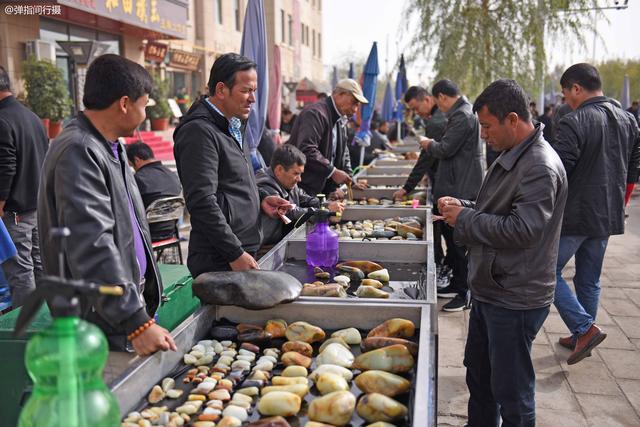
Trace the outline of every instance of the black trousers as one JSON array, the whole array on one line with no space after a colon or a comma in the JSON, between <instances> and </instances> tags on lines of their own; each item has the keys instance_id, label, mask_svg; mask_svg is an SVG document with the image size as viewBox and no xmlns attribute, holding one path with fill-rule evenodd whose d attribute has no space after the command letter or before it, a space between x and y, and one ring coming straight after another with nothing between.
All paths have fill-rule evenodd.
<instances>
[{"instance_id":1,"label":"black trousers","mask_svg":"<svg viewBox=\"0 0 640 427\"><path fill-rule=\"evenodd\" d=\"M468 289L467 274L468 276L468 269L466 253L467 251L466 246L459 246L455 244L453 236L454 228L441 221L441 232L447 247L447 254L445 258L445 263L449 265L452 269L453 275L450 281L450 285L461 297L466 297Z\"/></svg>"},{"instance_id":2,"label":"black trousers","mask_svg":"<svg viewBox=\"0 0 640 427\"><path fill-rule=\"evenodd\" d=\"M474 299L472 304L464 360L467 369L466 380L470 395L468 406L468 427L498 427L502 418L502 427L535 427L535 374L530 354L532 343L549 313L549 306L530 310L512 310L481 302Z\"/></svg>"}]
</instances>

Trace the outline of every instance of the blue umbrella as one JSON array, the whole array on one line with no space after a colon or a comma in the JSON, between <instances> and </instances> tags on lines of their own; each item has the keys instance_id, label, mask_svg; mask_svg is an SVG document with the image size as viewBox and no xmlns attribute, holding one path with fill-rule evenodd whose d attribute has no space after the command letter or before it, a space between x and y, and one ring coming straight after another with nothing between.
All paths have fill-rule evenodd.
<instances>
[{"instance_id":1,"label":"blue umbrella","mask_svg":"<svg viewBox=\"0 0 640 427\"><path fill-rule=\"evenodd\" d=\"M363 93L369 102L368 104L364 104L361 109L361 124L356 136L356 142L361 146L360 165L362 165L364 158L364 147L369 146L371 137L370 124L374 109L376 97L377 79L379 72L377 45L378 43L374 42L363 70L363 78L362 87Z\"/></svg>"},{"instance_id":2,"label":"blue umbrella","mask_svg":"<svg viewBox=\"0 0 640 427\"><path fill-rule=\"evenodd\" d=\"M384 97L382 102L381 111L381 119L388 122L393 120L394 107L395 101L392 90L391 85L389 80L386 85Z\"/></svg>"},{"instance_id":3,"label":"blue umbrella","mask_svg":"<svg viewBox=\"0 0 640 427\"><path fill-rule=\"evenodd\" d=\"M332 86L332 89L336 87L338 83L338 74L337 67L335 66L333 66L332 78L331 82Z\"/></svg>"},{"instance_id":4,"label":"blue umbrella","mask_svg":"<svg viewBox=\"0 0 640 427\"><path fill-rule=\"evenodd\" d=\"M256 102L250 113L246 129L243 144L249 144L251 151L251 159L254 171L264 167L264 162L257 150L265 125L267 110L269 87L267 51L267 42L264 9L262 0L248 0L245 16L240 54L254 61L257 65L257 83Z\"/></svg>"},{"instance_id":5,"label":"blue umbrella","mask_svg":"<svg viewBox=\"0 0 640 427\"><path fill-rule=\"evenodd\" d=\"M400 59L399 67L396 79L395 93L396 97L396 110L397 130L397 138L399 142L401 139L401 125L403 118L404 107L402 103L402 100L404 93L408 88L408 84L406 76L406 71L404 57L402 53Z\"/></svg>"},{"instance_id":6,"label":"blue umbrella","mask_svg":"<svg viewBox=\"0 0 640 427\"><path fill-rule=\"evenodd\" d=\"M631 107L630 92L630 87L629 76L625 74L624 78L622 91L621 98L620 102L623 109L626 110Z\"/></svg>"},{"instance_id":7,"label":"blue umbrella","mask_svg":"<svg viewBox=\"0 0 640 427\"><path fill-rule=\"evenodd\" d=\"M348 78L353 79L355 79L355 76L354 65L352 61L350 64L349 62Z\"/></svg>"}]
</instances>

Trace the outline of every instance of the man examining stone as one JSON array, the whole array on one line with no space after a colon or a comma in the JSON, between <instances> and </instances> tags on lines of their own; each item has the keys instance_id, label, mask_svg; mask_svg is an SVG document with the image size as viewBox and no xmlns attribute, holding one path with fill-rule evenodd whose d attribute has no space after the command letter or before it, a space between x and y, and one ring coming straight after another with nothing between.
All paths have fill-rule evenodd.
<instances>
[{"instance_id":1,"label":"man examining stone","mask_svg":"<svg viewBox=\"0 0 640 427\"><path fill-rule=\"evenodd\" d=\"M304 154L290 143L277 148L272 157L270 168L265 171L259 172L256 178L260 193L264 196L275 195L281 197L296 206L286 214L291 223L285 224L279 219L270 218L262 213L263 229L263 245L273 245L280 241L286 234L292 230L298 220L311 208L320 208L319 198L309 195L298 186L305 167L306 160ZM344 208L343 203L338 201L330 201L327 206L331 211L342 212Z\"/></svg>"},{"instance_id":2,"label":"man examining stone","mask_svg":"<svg viewBox=\"0 0 640 427\"><path fill-rule=\"evenodd\" d=\"M468 406L468 426L475 426L535 426L535 374L531 357L532 343L548 314L554 296L556 260L564 207L567 196L567 178L560 159L551 146L543 139L541 125L533 125L525 91L514 80L496 80L489 85L476 100L473 108L478 114L483 138L497 151L503 152L486 175L475 202L452 197L441 197L438 201L439 208L447 223L454 228L454 240L469 248L469 281L473 302L471 308L464 360L467 369L466 380L470 394Z\"/></svg>"}]
</instances>

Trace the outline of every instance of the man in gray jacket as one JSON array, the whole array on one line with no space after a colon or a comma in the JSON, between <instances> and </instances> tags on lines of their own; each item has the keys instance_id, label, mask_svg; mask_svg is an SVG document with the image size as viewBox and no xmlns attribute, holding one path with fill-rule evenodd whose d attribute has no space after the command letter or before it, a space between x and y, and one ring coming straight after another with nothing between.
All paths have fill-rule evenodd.
<instances>
[{"instance_id":1,"label":"man in gray jacket","mask_svg":"<svg viewBox=\"0 0 640 427\"><path fill-rule=\"evenodd\" d=\"M436 82L432 89L432 94L436 101L438 107L447 117L447 124L442 137L438 140L426 138L421 141L422 149L431 157L438 159L439 163L433 186L434 201L445 195L474 201L482 181L482 151L478 119L472 110L472 105L462 96L456 84L447 79ZM454 298L442 307L446 311L460 311L467 307L466 298L468 289L467 278L468 272L465 246L456 246L453 240L453 229L445 223L442 228L442 234L445 239L452 266L453 275L448 286L438 290L438 297Z\"/></svg>"},{"instance_id":2,"label":"man in gray jacket","mask_svg":"<svg viewBox=\"0 0 640 427\"><path fill-rule=\"evenodd\" d=\"M468 425L486 427L503 425L516 426L535 426L535 375L530 355L532 342L547 316L554 296L556 260L564 207L567 196L567 178L559 157L543 137L540 125L533 125L528 107L528 98L523 89L513 80L498 80L489 85L475 101L474 111L478 112L483 137L493 149L502 152L487 173L475 202L444 196L437 202L446 222L455 228L454 239L469 248L469 282L473 299L464 362L467 369L466 379L470 394L468 409Z\"/></svg>"}]
</instances>

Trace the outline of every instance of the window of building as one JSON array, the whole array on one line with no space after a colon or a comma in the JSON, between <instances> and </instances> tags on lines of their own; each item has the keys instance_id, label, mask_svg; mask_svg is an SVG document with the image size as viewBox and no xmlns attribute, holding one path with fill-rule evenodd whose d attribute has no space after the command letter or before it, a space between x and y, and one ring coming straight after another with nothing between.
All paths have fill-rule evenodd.
<instances>
[{"instance_id":1,"label":"window of building","mask_svg":"<svg viewBox=\"0 0 640 427\"><path fill-rule=\"evenodd\" d=\"M301 23L301 44L304 45L305 37L305 24Z\"/></svg>"},{"instance_id":2,"label":"window of building","mask_svg":"<svg viewBox=\"0 0 640 427\"><path fill-rule=\"evenodd\" d=\"M317 33L318 39L318 45L317 43L318 51L318 57L321 58L322 56L322 44L321 33L319 32Z\"/></svg>"},{"instance_id":3,"label":"window of building","mask_svg":"<svg viewBox=\"0 0 640 427\"><path fill-rule=\"evenodd\" d=\"M315 30L312 30L312 48L313 56L317 55L316 54L316 34Z\"/></svg>"},{"instance_id":4,"label":"window of building","mask_svg":"<svg viewBox=\"0 0 640 427\"><path fill-rule=\"evenodd\" d=\"M285 18L285 12L282 8L280 12L281 24L281 41L282 43L286 43L286 37Z\"/></svg>"},{"instance_id":5,"label":"window of building","mask_svg":"<svg viewBox=\"0 0 640 427\"><path fill-rule=\"evenodd\" d=\"M214 8L215 20L218 24L222 25L223 21L222 0L214 0Z\"/></svg>"},{"instance_id":6,"label":"window of building","mask_svg":"<svg viewBox=\"0 0 640 427\"><path fill-rule=\"evenodd\" d=\"M292 46L293 44L293 22L292 15L290 14L288 14L288 44Z\"/></svg>"},{"instance_id":7,"label":"window of building","mask_svg":"<svg viewBox=\"0 0 640 427\"><path fill-rule=\"evenodd\" d=\"M308 48L310 46L309 37L309 26L305 26L305 39L306 43L305 43Z\"/></svg>"},{"instance_id":8,"label":"window of building","mask_svg":"<svg viewBox=\"0 0 640 427\"><path fill-rule=\"evenodd\" d=\"M234 4L234 8L235 22L236 31L241 31L241 13L240 0L235 0Z\"/></svg>"}]
</instances>

